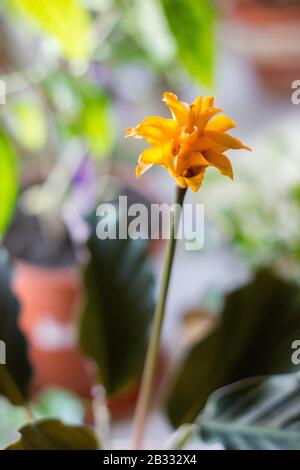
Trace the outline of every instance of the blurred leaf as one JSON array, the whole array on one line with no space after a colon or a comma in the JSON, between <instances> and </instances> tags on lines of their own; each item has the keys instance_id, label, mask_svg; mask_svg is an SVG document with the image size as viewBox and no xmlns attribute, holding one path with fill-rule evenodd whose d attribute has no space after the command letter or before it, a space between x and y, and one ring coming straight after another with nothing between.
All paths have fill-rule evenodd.
<instances>
[{"instance_id":1,"label":"blurred leaf","mask_svg":"<svg viewBox=\"0 0 300 470\"><path fill-rule=\"evenodd\" d=\"M23 408L14 406L6 399L4 397L0 397L0 449L6 446L15 440L17 436L17 430L22 426L28 422L28 417L25 412Z\"/></svg>"},{"instance_id":2,"label":"blurred leaf","mask_svg":"<svg viewBox=\"0 0 300 470\"><path fill-rule=\"evenodd\" d=\"M85 139L91 153L96 157L104 157L109 155L112 150L115 140L115 125L113 112L111 102L108 95L102 87L83 77L74 77L61 73L55 73L50 76L45 83L47 91L59 113L59 123L64 129L68 139L70 135L80 136Z\"/></svg>"},{"instance_id":3,"label":"blurred leaf","mask_svg":"<svg viewBox=\"0 0 300 470\"><path fill-rule=\"evenodd\" d=\"M5 396L15 405L22 405L24 402L22 396L11 381L10 376L12 377L21 393L25 396L31 374L31 370L27 355L26 341L18 326L19 308L18 302L11 289L11 270L7 254L4 249L0 249L0 339L6 344L6 365L0 365L0 394Z\"/></svg>"},{"instance_id":4,"label":"blurred leaf","mask_svg":"<svg viewBox=\"0 0 300 470\"><path fill-rule=\"evenodd\" d=\"M95 435L92 429L85 426L72 426L63 424L60 420L49 419L35 422L35 423L26 425L20 429L21 438L15 443L8 446L6 450L99 450L99 444Z\"/></svg>"},{"instance_id":5,"label":"blurred leaf","mask_svg":"<svg viewBox=\"0 0 300 470\"><path fill-rule=\"evenodd\" d=\"M210 443L214 441L222 443L228 450L300 450L300 419L299 412L300 390L300 378L298 374L271 377L267 380L260 378L247 379L223 388L212 394L208 401L204 411L199 417L197 421L200 435L203 440Z\"/></svg>"},{"instance_id":6,"label":"blurred leaf","mask_svg":"<svg viewBox=\"0 0 300 470\"><path fill-rule=\"evenodd\" d=\"M119 27L114 29L110 36L109 42L105 48L102 48L99 54L100 59L113 67L122 65L125 63L144 61L142 62L148 64L151 59L145 50L135 36L133 38L132 30L129 30L129 26L126 28L122 28L119 24Z\"/></svg>"},{"instance_id":7,"label":"blurred leaf","mask_svg":"<svg viewBox=\"0 0 300 470\"><path fill-rule=\"evenodd\" d=\"M90 56L92 43L91 32L91 19L87 11L82 7L82 3L78 0L13 0L20 8L38 24L42 31L49 33L57 39L61 44L64 55L69 59L86 59Z\"/></svg>"},{"instance_id":8,"label":"blurred leaf","mask_svg":"<svg viewBox=\"0 0 300 470\"><path fill-rule=\"evenodd\" d=\"M296 184L292 189L291 191L291 195L292 199L296 202L299 207L300 205L300 184Z\"/></svg>"},{"instance_id":9,"label":"blurred leaf","mask_svg":"<svg viewBox=\"0 0 300 470\"><path fill-rule=\"evenodd\" d=\"M33 412L37 419L54 417L70 424L82 424L85 412L82 400L77 396L75 394L61 388L56 387L44 390L37 396L31 406Z\"/></svg>"},{"instance_id":10,"label":"blurred leaf","mask_svg":"<svg viewBox=\"0 0 300 470\"><path fill-rule=\"evenodd\" d=\"M185 424L176 429L175 431L168 439L167 443L165 444L164 449L169 450L179 450L184 449L187 444L188 444L197 437L198 427L194 424Z\"/></svg>"},{"instance_id":11,"label":"blurred leaf","mask_svg":"<svg viewBox=\"0 0 300 470\"><path fill-rule=\"evenodd\" d=\"M168 22L177 44L178 55L183 64L192 76L207 86L211 86L213 75L214 49L214 9L210 0L161 0L163 5Z\"/></svg>"},{"instance_id":12,"label":"blurred leaf","mask_svg":"<svg viewBox=\"0 0 300 470\"><path fill-rule=\"evenodd\" d=\"M10 110L12 113L12 119L11 123L14 134L22 146L29 151L36 152L40 150L45 146L47 137L47 125L45 115L40 105L31 99L30 101L20 100L13 102Z\"/></svg>"},{"instance_id":13,"label":"blurred leaf","mask_svg":"<svg viewBox=\"0 0 300 470\"><path fill-rule=\"evenodd\" d=\"M232 383L244 378L259 375L268 375L287 372L291 370L297 370L300 366L293 366L291 359L293 341L300 336L300 290L296 284L287 282L279 278L267 270L259 271L254 280L247 285L235 291L227 296L223 312L218 325L206 338L194 346L185 358L177 376L168 401L168 410L170 419L175 426L188 422L193 422L205 405L207 399L211 393L222 386Z\"/></svg>"},{"instance_id":14,"label":"blurred leaf","mask_svg":"<svg viewBox=\"0 0 300 470\"><path fill-rule=\"evenodd\" d=\"M3 235L7 226L10 221L15 204L18 188L17 165L17 159L16 154L12 145L6 136L0 131L0 208L1 206L0 215L0 240Z\"/></svg>"},{"instance_id":15,"label":"blurred leaf","mask_svg":"<svg viewBox=\"0 0 300 470\"><path fill-rule=\"evenodd\" d=\"M30 407L36 419L53 418L59 419L68 424L80 424L83 422L85 410L82 400L74 394L63 389L57 387L44 390L35 397L34 402L30 402ZM17 439L17 432L20 427L28 423L28 416L22 407L18 407L11 405L7 399L0 397L0 449Z\"/></svg>"},{"instance_id":16,"label":"blurred leaf","mask_svg":"<svg viewBox=\"0 0 300 470\"><path fill-rule=\"evenodd\" d=\"M91 258L85 272L85 282L87 301L83 315L81 327L81 345L85 352L96 361L100 380L109 395L116 394L134 383L138 378L140 374L147 342L147 335L154 309L154 286L153 277L147 256L147 245L144 240L118 239L98 240L95 225L92 230L93 234L88 244ZM109 222L114 225L115 220Z\"/></svg>"},{"instance_id":17,"label":"blurred leaf","mask_svg":"<svg viewBox=\"0 0 300 470\"><path fill-rule=\"evenodd\" d=\"M170 32L167 23L160 1L161 0L135 0L134 5L134 9L131 13L131 19L130 30L133 31L137 30L138 38L138 42L141 43L155 63L162 65L166 67L173 61L176 52L176 48L173 37Z\"/></svg>"},{"instance_id":18,"label":"blurred leaf","mask_svg":"<svg viewBox=\"0 0 300 470\"><path fill-rule=\"evenodd\" d=\"M45 90L59 114L59 117L69 121L74 120L81 108L81 98L77 83L79 82L79 77L75 77L57 70L56 71L48 75L43 83Z\"/></svg>"},{"instance_id":19,"label":"blurred leaf","mask_svg":"<svg viewBox=\"0 0 300 470\"><path fill-rule=\"evenodd\" d=\"M114 121L109 100L102 90L97 87L89 86L82 90L83 98L83 105L79 119L79 129L80 131L86 139L91 152L95 156L107 156L112 150L114 142Z\"/></svg>"}]
</instances>

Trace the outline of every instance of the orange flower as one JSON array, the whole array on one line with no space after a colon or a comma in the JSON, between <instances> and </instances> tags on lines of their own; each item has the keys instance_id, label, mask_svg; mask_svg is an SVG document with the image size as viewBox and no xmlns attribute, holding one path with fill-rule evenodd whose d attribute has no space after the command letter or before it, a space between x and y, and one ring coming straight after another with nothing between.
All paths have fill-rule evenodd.
<instances>
[{"instance_id":1,"label":"orange flower","mask_svg":"<svg viewBox=\"0 0 300 470\"><path fill-rule=\"evenodd\" d=\"M154 116L145 119L135 127L126 129L127 136L133 136L139 138L145 138L151 146L141 153L136 170L138 178L154 164L158 164L167 169L178 185L182 188L190 187L195 193L200 188L207 168L211 166L217 167L221 174L228 176L233 179L233 171L230 161L224 152L231 149L241 149L252 150L237 139L226 133L230 129L236 127L236 123L227 116L222 114L215 117L222 109L214 107L214 97L198 97L190 106L183 102L179 101L175 94L168 92L163 95L163 100L171 111L173 119Z\"/></svg>"}]
</instances>

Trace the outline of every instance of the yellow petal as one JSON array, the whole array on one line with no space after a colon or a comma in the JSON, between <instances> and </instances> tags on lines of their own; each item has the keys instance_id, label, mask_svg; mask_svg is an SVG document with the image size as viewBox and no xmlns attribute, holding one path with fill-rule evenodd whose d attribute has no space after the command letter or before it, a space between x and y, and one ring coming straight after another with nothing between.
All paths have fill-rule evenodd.
<instances>
[{"instance_id":1,"label":"yellow petal","mask_svg":"<svg viewBox=\"0 0 300 470\"><path fill-rule=\"evenodd\" d=\"M135 127L131 128L131 127L127 128L126 129L126 137L135 137L139 136L137 134L137 128Z\"/></svg>"},{"instance_id":2,"label":"yellow petal","mask_svg":"<svg viewBox=\"0 0 300 470\"><path fill-rule=\"evenodd\" d=\"M194 145L195 151L200 152L202 152L208 149L212 148L217 145L216 144L214 141L205 135L203 135L199 137L198 138Z\"/></svg>"},{"instance_id":3,"label":"yellow petal","mask_svg":"<svg viewBox=\"0 0 300 470\"><path fill-rule=\"evenodd\" d=\"M223 110L220 108L209 108L200 114L200 116L198 117L196 125L197 125L199 131L203 131L206 127L210 119Z\"/></svg>"},{"instance_id":4,"label":"yellow petal","mask_svg":"<svg viewBox=\"0 0 300 470\"><path fill-rule=\"evenodd\" d=\"M136 174L138 178L143 174L149 169L151 168L153 164L163 164L163 149L160 147L156 147L154 148L150 148L143 151L140 155L136 169Z\"/></svg>"},{"instance_id":5,"label":"yellow petal","mask_svg":"<svg viewBox=\"0 0 300 470\"><path fill-rule=\"evenodd\" d=\"M240 141L236 138L228 134L226 134L216 131L209 130L205 130L205 134L218 144L227 149L245 149L250 151L252 150L250 147L246 146Z\"/></svg>"},{"instance_id":6,"label":"yellow petal","mask_svg":"<svg viewBox=\"0 0 300 470\"><path fill-rule=\"evenodd\" d=\"M234 120L225 115L219 115L212 120L207 124L206 129L209 130L221 132L223 133L231 129L236 127L236 124Z\"/></svg>"},{"instance_id":7,"label":"yellow petal","mask_svg":"<svg viewBox=\"0 0 300 470\"><path fill-rule=\"evenodd\" d=\"M186 181L185 183L185 178L182 177L177 174L172 168L173 167L168 167L168 171L169 173L176 182L181 188L186 188L187 186Z\"/></svg>"},{"instance_id":8,"label":"yellow petal","mask_svg":"<svg viewBox=\"0 0 300 470\"><path fill-rule=\"evenodd\" d=\"M139 138L144 138L150 145L155 146L160 146L164 144L168 141L168 138L164 135L162 131L154 127L145 125L140 125L135 128L128 129L127 132L127 136L133 136Z\"/></svg>"},{"instance_id":9,"label":"yellow petal","mask_svg":"<svg viewBox=\"0 0 300 470\"><path fill-rule=\"evenodd\" d=\"M173 176L175 180L179 187L184 188L186 188L188 186L186 182L186 179L181 177Z\"/></svg>"},{"instance_id":10,"label":"yellow petal","mask_svg":"<svg viewBox=\"0 0 300 470\"><path fill-rule=\"evenodd\" d=\"M179 140L185 145L192 145L198 138L199 134L197 126L191 127L185 126L181 128L179 136L180 136L180 139Z\"/></svg>"},{"instance_id":11,"label":"yellow petal","mask_svg":"<svg viewBox=\"0 0 300 470\"><path fill-rule=\"evenodd\" d=\"M204 97L200 96L192 103L191 108L193 105L197 111L201 111L202 104L203 100L203 98Z\"/></svg>"},{"instance_id":12,"label":"yellow petal","mask_svg":"<svg viewBox=\"0 0 300 470\"><path fill-rule=\"evenodd\" d=\"M210 164L211 165L217 167L221 174L225 175L233 179L233 171L230 160L226 156L211 149L204 152L205 157Z\"/></svg>"},{"instance_id":13,"label":"yellow petal","mask_svg":"<svg viewBox=\"0 0 300 470\"><path fill-rule=\"evenodd\" d=\"M139 159L139 163L146 164L162 164L163 162L163 149L160 147L156 147L154 148L150 148L143 151L140 155Z\"/></svg>"},{"instance_id":14,"label":"yellow petal","mask_svg":"<svg viewBox=\"0 0 300 470\"><path fill-rule=\"evenodd\" d=\"M188 145L182 144L179 152L174 158L174 154L173 156L173 165L175 169L175 171L177 175L181 175L186 167L187 161L187 157Z\"/></svg>"},{"instance_id":15,"label":"yellow petal","mask_svg":"<svg viewBox=\"0 0 300 470\"><path fill-rule=\"evenodd\" d=\"M176 166L175 166L177 174L183 174L185 170L188 170L194 167L210 166L209 165L209 163L200 152L186 152L184 153L179 153L179 154L176 160Z\"/></svg>"},{"instance_id":16,"label":"yellow petal","mask_svg":"<svg viewBox=\"0 0 300 470\"><path fill-rule=\"evenodd\" d=\"M195 192L197 192L199 189L203 181L205 174L205 169L203 169L199 174L191 178L186 178L185 180L187 185Z\"/></svg>"},{"instance_id":17,"label":"yellow petal","mask_svg":"<svg viewBox=\"0 0 300 470\"><path fill-rule=\"evenodd\" d=\"M152 167L152 164L143 164L139 162L137 166L136 167L136 174L137 178L141 178L139 177L141 176Z\"/></svg>"},{"instance_id":18,"label":"yellow petal","mask_svg":"<svg viewBox=\"0 0 300 470\"><path fill-rule=\"evenodd\" d=\"M152 116L152 117L147 118L135 127L126 129L126 136L129 137L145 138L150 145L156 146L160 146L165 144L171 140L176 134L176 122L170 119L161 118L161 117Z\"/></svg>"},{"instance_id":19,"label":"yellow petal","mask_svg":"<svg viewBox=\"0 0 300 470\"><path fill-rule=\"evenodd\" d=\"M177 130L177 124L174 120L161 117L157 116L150 116L142 121L141 126L148 126L161 130L168 138L172 138Z\"/></svg>"},{"instance_id":20,"label":"yellow petal","mask_svg":"<svg viewBox=\"0 0 300 470\"><path fill-rule=\"evenodd\" d=\"M208 109L209 108L213 107L214 105L215 98L212 96L207 96L209 97L204 97L202 101L202 111L204 111Z\"/></svg>"},{"instance_id":21,"label":"yellow petal","mask_svg":"<svg viewBox=\"0 0 300 470\"><path fill-rule=\"evenodd\" d=\"M199 117L201 113L202 101L202 96L199 96L189 107L190 112L189 115L189 126L187 126L191 129L196 125L198 118Z\"/></svg>"},{"instance_id":22,"label":"yellow petal","mask_svg":"<svg viewBox=\"0 0 300 470\"><path fill-rule=\"evenodd\" d=\"M168 106L172 113L173 118L176 119L180 126L187 125L189 124L189 108L187 104L179 100L175 94L169 92L165 92L163 96L163 100L167 106Z\"/></svg>"},{"instance_id":23,"label":"yellow petal","mask_svg":"<svg viewBox=\"0 0 300 470\"><path fill-rule=\"evenodd\" d=\"M188 155L187 162L189 168L193 167L204 166L209 166L209 163L205 158L202 153L198 152L193 152Z\"/></svg>"}]
</instances>

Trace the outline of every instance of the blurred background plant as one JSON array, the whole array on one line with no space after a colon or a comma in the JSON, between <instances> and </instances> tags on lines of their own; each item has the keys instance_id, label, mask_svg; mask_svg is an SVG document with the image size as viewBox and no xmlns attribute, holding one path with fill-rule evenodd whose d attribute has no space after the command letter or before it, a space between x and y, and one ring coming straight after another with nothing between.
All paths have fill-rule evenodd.
<instances>
[{"instance_id":1,"label":"blurred background plant","mask_svg":"<svg viewBox=\"0 0 300 470\"><path fill-rule=\"evenodd\" d=\"M0 78L6 89L5 104L0 104L0 338L7 342L7 367L0 366L0 414L6 417L0 430L0 445L8 445L17 428L28 423L28 414L49 419L58 439L53 443L47 420L40 429L51 448L62 445L59 432L68 432L54 418L61 419L69 425L93 422L91 388L100 381L105 387L113 420L112 437L128 435L129 419L120 420L134 406L154 303L154 273L160 274L162 244L156 241L98 240L95 233L95 209L101 201L117 202L119 194L127 195L130 202L154 203L171 199L172 183L157 170L139 184L135 182L136 145L124 140L124 129L149 114L161 114L163 108L158 105L163 91L170 89L188 101L199 95L211 92L241 126L239 133L256 150L251 158L234 159L236 182L219 180L212 169L195 200L206 204L205 247L200 253L185 252L179 247L168 308L166 328L157 379L158 401L149 420L159 441L171 432L170 422L176 427L199 416L214 389L250 376L298 371L290 361L291 345L299 330L299 198L299 109L291 103L291 83L300 76L299 30L300 12L299 1L227 0L35 0L4 0L0 6ZM251 447L251 440L229 439L209 428L210 411L205 411L207 431L198 429L192 445L200 446L211 437L226 447ZM99 446L86 429L82 427L71 446ZM21 446L30 448L31 427L23 430ZM284 380L298 391L298 382L293 374ZM292 446L291 441L274 439L276 446ZM294 401L289 408L289 397L283 396L285 405L296 414ZM26 403L30 402L27 412L12 406ZM167 395L167 414L161 405ZM248 408L238 419L247 419ZM50 386L62 387L52 393ZM260 406L260 396L252 406ZM70 410L70 420L63 411Z\"/></svg>"}]
</instances>

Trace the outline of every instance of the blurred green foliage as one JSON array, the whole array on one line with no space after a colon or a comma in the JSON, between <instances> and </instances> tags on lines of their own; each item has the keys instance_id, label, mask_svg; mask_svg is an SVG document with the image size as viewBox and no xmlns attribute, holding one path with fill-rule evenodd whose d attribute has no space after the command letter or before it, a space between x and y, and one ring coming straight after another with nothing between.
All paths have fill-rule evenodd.
<instances>
[{"instance_id":1,"label":"blurred green foliage","mask_svg":"<svg viewBox=\"0 0 300 470\"><path fill-rule=\"evenodd\" d=\"M246 379L223 388L214 393L209 399L204 411L197 420L197 426L200 437L207 443L221 442L227 450L300 450L299 413L300 383L298 374L275 376L264 378L257 378Z\"/></svg>"},{"instance_id":2,"label":"blurred green foliage","mask_svg":"<svg viewBox=\"0 0 300 470\"><path fill-rule=\"evenodd\" d=\"M84 149L99 159L110 157L115 148L117 133L116 109L121 101L118 80L114 81L115 70L130 62L148 68L150 73L171 89L180 75L179 59L192 77L206 85L211 85L213 71L214 41L213 35L214 11L209 1L198 2L194 0L139 0L121 1L113 0L96 2L85 0L11 0L2 6L4 28L6 41L0 62L0 74L4 70L4 81L8 83L7 104L1 110L0 152L2 156L0 201L2 209L0 216L0 235L4 232L12 213L17 191L15 145L23 157L34 156L50 159L47 166L60 158L71 137L80 137ZM93 73L95 66L99 71Z\"/></svg>"},{"instance_id":3,"label":"blurred green foliage","mask_svg":"<svg viewBox=\"0 0 300 470\"><path fill-rule=\"evenodd\" d=\"M254 279L244 286L232 292L226 297L224 308L217 326L202 340L196 343L187 354L175 379L168 401L168 410L171 421L175 426L188 422L193 422L204 407L210 394L219 388L244 378L249 377L282 373L299 370L299 366L293 364L291 360L291 343L300 335L300 292L299 287L296 283L285 281L268 270L260 270L256 275Z\"/></svg>"},{"instance_id":4,"label":"blurred green foliage","mask_svg":"<svg viewBox=\"0 0 300 470\"><path fill-rule=\"evenodd\" d=\"M148 338L148 332L154 312L154 278L147 253L148 243L144 240L114 239L99 240L96 234L96 226L93 221L93 229L88 245L91 256L90 261L85 269L84 280L87 296L87 300L83 310L80 333L80 341L82 348L97 364L99 381L103 384L108 395L115 395L135 385L140 375ZM110 231L116 222L119 228L119 222L114 218L107 223Z\"/></svg>"},{"instance_id":5,"label":"blurred green foliage","mask_svg":"<svg viewBox=\"0 0 300 470\"><path fill-rule=\"evenodd\" d=\"M24 426L18 431L21 435L20 439L16 442L7 447L7 450L96 450L100 449L100 445L95 434L91 428L86 426L73 426L64 424L63 422L57 419L43 419L45 420L36 421L30 424Z\"/></svg>"},{"instance_id":6,"label":"blurred green foliage","mask_svg":"<svg viewBox=\"0 0 300 470\"><path fill-rule=\"evenodd\" d=\"M82 100L82 107L75 123L74 129L79 134L81 133L86 140L89 148L92 154L99 157L109 155L112 150L114 143L115 133L114 118L110 100L107 94L101 88L91 84L89 84L80 88Z\"/></svg>"},{"instance_id":7,"label":"blurred green foliage","mask_svg":"<svg viewBox=\"0 0 300 470\"><path fill-rule=\"evenodd\" d=\"M3 235L8 225L11 218L18 192L18 174L17 155L13 144L9 138L0 129L0 208L1 206L0 215L0 240Z\"/></svg>"},{"instance_id":8,"label":"blurred green foliage","mask_svg":"<svg viewBox=\"0 0 300 470\"><path fill-rule=\"evenodd\" d=\"M28 152L37 152L42 150L46 144L47 138L47 123L44 110L41 104L32 97L30 99L22 98L18 98L11 101L10 112L11 125L12 131L21 146L22 145Z\"/></svg>"},{"instance_id":9,"label":"blurred green foliage","mask_svg":"<svg viewBox=\"0 0 300 470\"><path fill-rule=\"evenodd\" d=\"M115 117L124 104L137 107L138 95L135 88L152 86L147 83L122 82L124 66L133 65L141 72L149 72L151 83L171 89L180 82L182 74L178 59L194 79L206 85L211 85L213 69L213 11L208 2L169 0L111 0L95 2L88 0L12 0L2 4L0 30L8 39L1 44L0 76L8 86L6 105L0 108L0 238L4 235L13 213L18 194L18 166L32 177L34 167L48 171L59 166L69 144L76 138L83 156L89 153L98 160L112 157L117 141L117 125ZM106 243L92 237L88 244L91 256L85 271L85 286L88 294L81 326L81 344L87 355L94 359L98 367L98 374L109 395L114 395L136 384L140 375L154 308L154 288L153 275L148 257L148 247L139 240L118 240ZM0 393L16 405L23 405L30 376L30 368L24 339L17 325L18 303L11 291L9 267L1 271L0 332L10 350L9 377L5 368L0 369ZM21 430L22 437L15 448L96 448L98 444L89 430L70 428L57 421L45 421L31 424ZM37 416L56 415L59 407L56 402L65 399L46 396L33 405ZM72 185L74 173L66 171L65 189L64 196ZM65 397L73 415L80 412L77 402ZM22 426L22 416L17 415L12 417ZM14 388L11 376L22 393Z\"/></svg>"},{"instance_id":10,"label":"blurred green foliage","mask_svg":"<svg viewBox=\"0 0 300 470\"><path fill-rule=\"evenodd\" d=\"M26 413L23 408L13 406L5 397L0 397L0 448L2 449L16 438L16 433L19 428L27 422L27 418Z\"/></svg>"},{"instance_id":11,"label":"blurred green foliage","mask_svg":"<svg viewBox=\"0 0 300 470\"><path fill-rule=\"evenodd\" d=\"M43 32L49 33L59 41L62 47L63 54L69 59L89 59L92 49L92 24L90 16L86 9L83 8L81 2L77 0L13 0L15 4L39 26Z\"/></svg>"},{"instance_id":12,"label":"blurred green foliage","mask_svg":"<svg viewBox=\"0 0 300 470\"><path fill-rule=\"evenodd\" d=\"M3 395L10 400L13 405L23 405L27 395L31 374L31 368L28 357L27 350L27 343L24 336L19 327L20 304L12 290L12 275L11 264L6 250L0 247L0 326L1 340L5 342L6 348L6 365L0 365L0 395Z\"/></svg>"},{"instance_id":13,"label":"blurred green foliage","mask_svg":"<svg viewBox=\"0 0 300 470\"><path fill-rule=\"evenodd\" d=\"M212 86L214 55L214 9L210 0L184 0L162 0L163 4L170 27L176 41L178 50L178 55L183 64L192 76L201 82L208 86Z\"/></svg>"},{"instance_id":14,"label":"blurred green foliage","mask_svg":"<svg viewBox=\"0 0 300 470\"><path fill-rule=\"evenodd\" d=\"M50 388L44 390L38 394L30 404L32 410L37 419L49 418L54 417L60 419L69 424L79 424L83 423L84 413L85 412L83 403L79 397L69 391L59 388ZM28 422L28 416L22 407L16 407L10 404L8 400L0 396L0 448L4 447L15 440L17 430Z\"/></svg>"},{"instance_id":15,"label":"blurred green foliage","mask_svg":"<svg viewBox=\"0 0 300 470\"><path fill-rule=\"evenodd\" d=\"M115 120L112 102L108 94L103 87L84 77L74 77L61 72L57 72L47 77L44 84L46 93L51 105L58 113L55 120L62 136L67 139L73 136L80 137L85 141L87 148L94 157L103 158L109 156L113 149L115 141Z\"/></svg>"},{"instance_id":16,"label":"blurred green foliage","mask_svg":"<svg viewBox=\"0 0 300 470\"><path fill-rule=\"evenodd\" d=\"M1 44L0 71L8 85L18 84L8 91L6 107L1 106L0 158L0 239L8 227L18 194L18 158L26 168L27 158L46 156L45 166L56 165L72 137L79 138L85 150L98 159L112 157L117 137L115 116L123 104L137 106L136 89L141 83L122 83L124 66L135 64L143 71L150 71L153 81L164 89L177 87L182 77L180 63L197 82L209 87L213 82L215 50L214 38L215 10L211 0L13 0L2 3L3 22L13 34L9 44ZM200 421L200 432L203 439L220 439L227 448L249 447L249 434L253 444L253 426L257 432L258 424L253 418L253 407L244 407L242 394L255 393L255 410L273 405L270 394L277 393L284 413L297 410L294 402L279 388L282 382L299 394L298 378L281 382L272 380L265 387L263 396L244 388L242 384L213 396L205 409L208 397L218 387L251 375L280 372L291 369L290 345L300 328L299 286L279 279L272 272L262 271L246 286L228 295L219 324L208 336L189 351L177 376L168 404L170 418L174 425L195 419L204 407L205 412ZM99 378L110 395L117 394L139 380L154 304L153 276L148 261L147 247L139 241L123 240L100 242L94 232L87 245L91 256L85 270L85 286L87 294L81 325L81 345L86 354L96 362ZM24 338L18 327L19 305L11 289L11 269L0 249L0 333L10 351L7 368L0 368L0 393L16 405L23 405L31 372ZM32 423L21 430L22 438L14 448L98 448L98 443L89 429L69 427L56 420ZM285 249L285 241L278 237L251 232L247 224L230 211L223 210L224 217L233 231L234 244L243 246L248 256L256 256L260 249L268 245L273 255ZM38 418L55 416L68 421L70 416L80 422L83 415L82 403L75 397L61 392L47 391L32 406ZM9 429L25 424L23 412L9 410L6 425ZM273 219L265 211L266 205L259 196L254 212L263 220L263 227L270 226ZM255 446L270 445L269 421L254 440ZM299 235L293 247L289 236L286 243L299 260ZM300 190L297 185L290 196L299 210ZM250 207L245 205L242 212L257 232L257 224L251 222ZM284 426L272 408L269 416L279 424L279 432ZM241 422L251 416L250 425L239 432ZM286 436L280 435L282 447L290 446ZM0 401L0 426L4 412ZM264 418L264 414L255 413L257 418ZM246 203L254 207L249 196ZM11 379L15 381L21 393L15 387Z\"/></svg>"}]
</instances>

